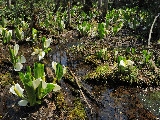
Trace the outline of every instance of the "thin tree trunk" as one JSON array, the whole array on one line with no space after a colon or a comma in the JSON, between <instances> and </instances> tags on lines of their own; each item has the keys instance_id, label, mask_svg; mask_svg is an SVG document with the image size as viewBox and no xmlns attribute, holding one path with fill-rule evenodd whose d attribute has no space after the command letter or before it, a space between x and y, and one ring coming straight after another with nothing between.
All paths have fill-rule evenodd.
<instances>
[{"instance_id":1,"label":"thin tree trunk","mask_svg":"<svg viewBox=\"0 0 160 120\"><path fill-rule=\"evenodd\" d=\"M35 20L34 16L35 18L34 13L34 4L33 6L34 1L32 1L34 0L30 1L30 15L31 19L29 27L30 28L29 33L26 34L32 34L32 29L34 26L35 22L34 18Z\"/></svg>"},{"instance_id":2,"label":"thin tree trunk","mask_svg":"<svg viewBox=\"0 0 160 120\"><path fill-rule=\"evenodd\" d=\"M86 2L84 1L86 0L83 0L83 4L84 6Z\"/></svg>"},{"instance_id":3,"label":"thin tree trunk","mask_svg":"<svg viewBox=\"0 0 160 120\"><path fill-rule=\"evenodd\" d=\"M98 9L101 10L102 4L102 0L98 0Z\"/></svg>"},{"instance_id":4,"label":"thin tree trunk","mask_svg":"<svg viewBox=\"0 0 160 120\"><path fill-rule=\"evenodd\" d=\"M103 12L104 16L107 14L108 8L108 0L104 0L104 14Z\"/></svg>"},{"instance_id":5,"label":"thin tree trunk","mask_svg":"<svg viewBox=\"0 0 160 120\"><path fill-rule=\"evenodd\" d=\"M68 27L71 27L71 12L70 14L71 6L71 0L69 0L68 3Z\"/></svg>"},{"instance_id":6,"label":"thin tree trunk","mask_svg":"<svg viewBox=\"0 0 160 120\"><path fill-rule=\"evenodd\" d=\"M7 7L10 8L11 6L11 0L7 0Z\"/></svg>"}]
</instances>

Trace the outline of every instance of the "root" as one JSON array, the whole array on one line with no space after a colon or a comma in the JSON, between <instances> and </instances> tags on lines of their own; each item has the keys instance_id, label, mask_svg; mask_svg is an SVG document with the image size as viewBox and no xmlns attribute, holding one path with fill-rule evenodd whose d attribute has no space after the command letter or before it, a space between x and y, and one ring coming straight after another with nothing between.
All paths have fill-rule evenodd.
<instances>
[{"instance_id":1,"label":"root","mask_svg":"<svg viewBox=\"0 0 160 120\"><path fill-rule=\"evenodd\" d=\"M82 86L80 84L78 79L69 68L68 69L73 77L74 77L76 83L82 96L88 107L91 111L91 115L92 113L92 108L90 104L88 103L87 99L84 94L82 90Z\"/></svg>"}]
</instances>

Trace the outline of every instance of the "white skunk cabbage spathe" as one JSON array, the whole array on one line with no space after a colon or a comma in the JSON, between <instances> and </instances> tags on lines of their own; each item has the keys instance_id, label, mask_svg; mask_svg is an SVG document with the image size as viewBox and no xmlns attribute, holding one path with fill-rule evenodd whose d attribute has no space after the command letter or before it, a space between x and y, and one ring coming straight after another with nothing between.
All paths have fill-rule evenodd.
<instances>
[{"instance_id":1,"label":"white skunk cabbage spathe","mask_svg":"<svg viewBox=\"0 0 160 120\"><path fill-rule=\"evenodd\" d=\"M34 49L34 52L30 55L34 55L38 54L39 60L39 61L44 58L45 54L45 52L41 49Z\"/></svg>"},{"instance_id":2,"label":"white skunk cabbage spathe","mask_svg":"<svg viewBox=\"0 0 160 120\"><path fill-rule=\"evenodd\" d=\"M55 92L61 89L61 87L59 85L55 84L54 83L55 88L54 86L53 92L54 90Z\"/></svg>"},{"instance_id":3,"label":"white skunk cabbage spathe","mask_svg":"<svg viewBox=\"0 0 160 120\"><path fill-rule=\"evenodd\" d=\"M119 64L119 65L124 67L131 66L135 63L134 62L130 60L125 60L127 61L121 60Z\"/></svg>"},{"instance_id":4,"label":"white skunk cabbage spathe","mask_svg":"<svg viewBox=\"0 0 160 120\"><path fill-rule=\"evenodd\" d=\"M27 106L28 102L27 100L20 100L18 103L19 106Z\"/></svg>"},{"instance_id":5,"label":"white skunk cabbage spathe","mask_svg":"<svg viewBox=\"0 0 160 120\"><path fill-rule=\"evenodd\" d=\"M56 74L56 68L57 62L52 61L54 62L52 62L52 67L55 71Z\"/></svg>"},{"instance_id":6,"label":"white skunk cabbage spathe","mask_svg":"<svg viewBox=\"0 0 160 120\"><path fill-rule=\"evenodd\" d=\"M43 80L40 78L37 79L32 81L34 89L36 89L40 84L42 80L42 87L44 90L47 86L47 83Z\"/></svg>"},{"instance_id":7,"label":"white skunk cabbage spathe","mask_svg":"<svg viewBox=\"0 0 160 120\"><path fill-rule=\"evenodd\" d=\"M14 49L14 55L16 56L18 53L19 49L19 45L17 44L15 44Z\"/></svg>"},{"instance_id":8,"label":"white skunk cabbage spathe","mask_svg":"<svg viewBox=\"0 0 160 120\"><path fill-rule=\"evenodd\" d=\"M16 71L20 71L23 67L22 63L25 63L26 61L25 57L22 55L20 56L22 57L18 58L18 62L15 64L14 69Z\"/></svg>"},{"instance_id":9,"label":"white skunk cabbage spathe","mask_svg":"<svg viewBox=\"0 0 160 120\"><path fill-rule=\"evenodd\" d=\"M10 88L10 92L20 97L23 97L23 93L24 89L22 89L18 83L14 85Z\"/></svg>"},{"instance_id":10,"label":"white skunk cabbage spathe","mask_svg":"<svg viewBox=\"0 0 160 120\"><path fill-rule=\"evenodd\" d=\"M48 48L49 47L51 42L52 42L52 39L50 38L46 40L45 40L44 44L44 48Z\"/></svg>"}]
</instances>

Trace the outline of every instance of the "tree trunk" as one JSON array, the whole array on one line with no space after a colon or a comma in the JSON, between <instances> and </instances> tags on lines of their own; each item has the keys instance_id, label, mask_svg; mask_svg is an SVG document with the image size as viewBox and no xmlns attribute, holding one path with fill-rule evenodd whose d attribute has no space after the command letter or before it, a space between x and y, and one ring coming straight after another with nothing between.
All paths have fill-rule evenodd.
<instances>
[{"instance_id":1,"label":"tree trunk","mask_svg":"<svg viewBox=\"0 0 160 120\"><path fill-rule=\"evenodd\" d=\"M71 12L70 14L71 6L71 2L73 1L69 0L68 3L68 27L71 27Z\"/></svg>"},{"instance_id":2,"label":"tree trunk","mask_svg":"<svg viewBox=\"0 0 160 120\"><path fill-rule=\"evenodd\" d=\"M98 0L98 9L101 10L102 4L102 0Z\"/></svg>"},{"instance_id":3,"label":"tree trunk","mask_svg":"<svg viewBox=\"0 0 160 120\"><path fill-rule=\"evenodd\" d=\"M108 9L108 0L104 0L104 13L103 11L104 16L106 16Z\"/></svg>"},{"instance_id":4,"label":"tree trunk","mask_svg":"<svg viewBox=\"0 0 160 120\"><path fill-rule=\"evenodd\" d=\"M83 6L84 6L86 2L84 1L86 0L82 0L82 2Z\"/></svg>"},{"instance_id":5,"label":"tree trunk","mask_svg":"<svg viewBox=\"0 0 160 120\"><path fill-rule=\"evenodd\" d=\"M11 4L11 0L7 0L7 6L10 10Z\"/></svg>"}]
</instances>

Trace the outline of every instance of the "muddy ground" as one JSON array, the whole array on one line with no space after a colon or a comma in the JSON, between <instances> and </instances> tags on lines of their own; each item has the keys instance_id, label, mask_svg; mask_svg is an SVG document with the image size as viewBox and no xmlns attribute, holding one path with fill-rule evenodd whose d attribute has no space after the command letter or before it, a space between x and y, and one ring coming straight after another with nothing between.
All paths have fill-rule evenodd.
<instances>
[{"instance_id":1,"label":"muddy ground","mask_svg":"<svg viewBox=\"0 0 160 120\"><path fill-rule=\"evenodd\" d=\"M58 83L62 88L60 92L48 94L44 99L44 101L41 105L32 107L19 107L17 104L19 98L8 92L10 87L13 82L19 82L18 73L14 71L13 67L10 61L8 49L8 45L4 46L5 45L0 44L0 101L0 119L5 120L64 120L112 120L110 119L119 120L154 120L160 118L160 114L156 115L149 109L144 106L139 96L138 98L139 93L143 93L146 87L142 88L135 86L130 86L114 83L101 82L93 81L83 81L83 77L89 72L93 70L93 66L91 64L85 63L85 56L90 53L95 51L91 48L94 42L98 47L102 48L108 46L122 47L129 46L137 46L137 49L142 44L135 40L131 37L125 37L121 40L116 37L104 40L90 39L86 37L80 38L76 31L68 31L57 38L56 37L51 45L52 49L42 62L46 64L47 80L52 81L53 76L51 68L51 63L53 60L62 64L69 67L73 73L82 83L82 84L87 91L82 90L84 97L78 87L73 76L71 81L67 75ZM31 48L36 46L31 43L25 42L20 44L20 50L27 60L24 66L28 65L33 66L33 60L38 61L37 56L31 56L33 49ZM74 52L74 54L69 52L71 46L83 45L87 48L84 56L84 53L82 54ZM157 91L159 87L153 88L150 89ZM25 71L26 67L21 71ZM86 98L86 100L83 99Z\"/></svg>"}]
</instances>

